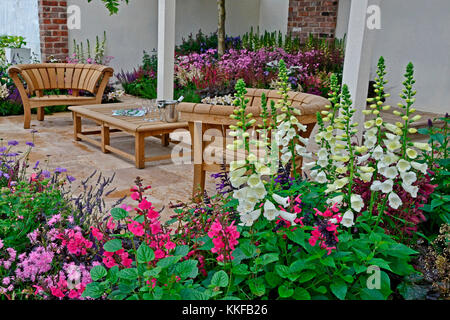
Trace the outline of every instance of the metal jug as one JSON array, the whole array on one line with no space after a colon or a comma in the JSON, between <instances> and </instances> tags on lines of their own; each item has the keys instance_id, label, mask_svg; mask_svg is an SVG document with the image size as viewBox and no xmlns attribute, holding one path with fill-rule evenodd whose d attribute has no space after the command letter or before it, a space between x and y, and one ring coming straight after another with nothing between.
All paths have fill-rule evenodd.
<instances>
[{"instance_id":1,"label":"metal jug","mask_svg":"<svg viewBox=\"0 0 450 320\"><path fill-rule=\"evenodd\" d=\"M176 106L185 98L182 96L177 100L157 100L157 104L161 111L163 120L166 122L170 123L177 122L179 118L179 113L176 109Z\"/></svg>"}]
</instances>

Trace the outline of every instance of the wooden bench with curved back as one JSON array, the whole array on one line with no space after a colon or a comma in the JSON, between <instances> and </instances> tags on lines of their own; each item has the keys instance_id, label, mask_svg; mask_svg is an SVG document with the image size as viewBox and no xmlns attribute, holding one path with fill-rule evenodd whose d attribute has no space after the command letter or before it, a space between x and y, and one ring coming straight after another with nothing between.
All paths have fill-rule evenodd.
<instances>
[{"instance_id":1,"label":"wooden bench with curved back","mask_svg":"<svg viewBox=\"0 0 450 320\"><path fill-rule=\"evenodd\" d=\"M87 64L47 63L41 64L25 64L12 66L7 70L19 91L22 101L24 109L24 128L29 130L31 119L31 108L37 108L37 118L40 122L44 120L44 107L49 106L66 105L70 106L75 105L101 104L103 93L114 71L111 67L101 65ZM43 90L51 90L54 89L70 90L72 94L62 95L45 95ZM95 96L79 96L80 91L87 91Z\"/></svg>"}]
</instances>

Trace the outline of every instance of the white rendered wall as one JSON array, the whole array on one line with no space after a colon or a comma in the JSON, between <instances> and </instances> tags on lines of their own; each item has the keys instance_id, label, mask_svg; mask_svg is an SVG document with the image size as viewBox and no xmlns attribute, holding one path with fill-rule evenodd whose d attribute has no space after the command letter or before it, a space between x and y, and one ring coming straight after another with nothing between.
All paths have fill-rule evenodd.
<instances>
[{"instance_id":1,"label":"white rendered wall","mask_svg":"<svg viewBox=\"0 0 450 320\"><path fill-rule=\"evenodd\" d=\"M25 47L31 48L36 57L40 60L40 37L38 11L38 0L0 0L0 35L11 35L24 37L27 43Z\"/></svg>"},{"instance_id":2,"label":"white rendered wall","mask_svg":"<svg viewBox=\"0 0 450 320\"><path fill-rule=\"evenodd\" d=\"M277 31L281 31L283 35L287 33L288 19L289 0L260 0L260 6L259 27L261 32L264 32L266 30L270 32Z\"/></svg>"},{"instance_id":3,"label":"white rendered wall","mask_svg":"<svg viewBox=\"0 0 450 320\"><path fill-rule=\"evenodd\" d=\"M450 111L450 101L449 97L450 87L450 0L383 0L380 5L381 13L381 30L376 31L375 43L373 47L373 56L371 66L371 79L375 76L376 65L379 57L384 56L386 62L389 82L386 87L391 94L388 102L393 105L400 101L398 95L402 89L403 76L407 63L411 61L415 67L416 86L417 92L415 107L420 110L444 114ZM349 12L339 11L338 25L347 28L348 20L344 21ZM344 33L341 28L340 35ZM348 0L340 0L341 1L348 2Z\"/></svg>"}]
</instances>

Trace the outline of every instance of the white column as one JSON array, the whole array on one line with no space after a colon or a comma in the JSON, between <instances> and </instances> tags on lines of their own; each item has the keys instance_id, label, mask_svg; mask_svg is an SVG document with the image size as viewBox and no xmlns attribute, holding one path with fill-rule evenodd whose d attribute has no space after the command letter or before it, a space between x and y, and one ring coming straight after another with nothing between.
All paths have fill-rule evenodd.
<instances>
[{"instance_id":1,"label":"white column","mask_svg":"<svg viewBox=\"0 0 450 320\"><path fill-rule=\"evenodd\" d=\"M364 117L362 110L366 109L367 102L366 102L370 77L370 72L371 68L373 47L375 41L376 29L370 30L367 26L367 9L369 5L379 5L380 0L352 0L351 4L346 43L345 58L343 72L343 84L347 84L349 89L354 106L356 110L354 117L354 121L359 123L359 139L361 136L363 127Z\"/></svg>"},{"instance_id":2,"label":"white column","mask_svg":"<svg viewBox=\"0 0 450 320\"><path fill-rule=\"evenodd\" d=\"M157 88L157 99L173 99L174 67L175 36L176 0L158 0L158 65Z\"/></svg>"}]
</instances>

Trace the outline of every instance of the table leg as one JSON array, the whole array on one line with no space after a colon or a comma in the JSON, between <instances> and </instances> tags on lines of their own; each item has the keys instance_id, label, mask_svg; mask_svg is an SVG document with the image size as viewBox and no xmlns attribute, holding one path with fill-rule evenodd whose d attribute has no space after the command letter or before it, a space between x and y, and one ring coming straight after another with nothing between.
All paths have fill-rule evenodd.
<instances>
[{"instance_id":1,"label":"table leg","mask_svg":"<svg viewBox=\"0 0 450 320\"><path fill-rule=\"evenodd\" d=\"M107 126L103 124L101 127L101 136L102 152L104 153L108 153L109 151L105 147L110 145L110 128Z\"/></svg>"},{"instance_id":2,"label":"table leg","mask_svg":"<svg viewBox=\"0 0 450 320\"><path fill-rule=\"evenodd\" d=\"M44 107L38 107L37 110L37 120L39 121L43 121L44 119Z\"/></svg>"},{"instance_id":3,"label":"table leg","mask_svg":"<svg viewBox=\"0 0 450 320\"><path fill-rule=\"evenodd\" d=\"M163 134L161 140L162 145L165 146L169 146L169 134Z\"/></svg>"},{"instance_id":4,"label":"table leg","mask_svg":"<svg viewBox=\"0 0 450 320\"><path fill-rule=\"evenodd\" d=\"M73 112L74 130L74 139L75 141L79 141L81 140L78 136L79 133L81 133L82 126L81 117L79 116L74 112Z\"/></svg>"},{"instance_id":5,"label":"table leg","mask_svg":"<svg viewBox=\"0 0 450 320\"><path fill-rule=\"evenodd\" d=\"M199 192L203 193L205 186L205 179L206 173L203 168L203 151L204 147L203 140L203 127L201 122L189 122L189 128L191 135L192 146L191 146L194 162L193 192L193 196Z\"/></svg>"},{"instance_id":6,"label":"table leg","mask_svg":"<svg viewBox=\"0 0 450 320\"><path fill-rule=\"evenodd\" d=\"M144 134L140 133L136 133L135 138L135 162L136 168L141 169L145 168L145 138Z\"/></svg>"}]
</instances>

